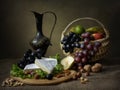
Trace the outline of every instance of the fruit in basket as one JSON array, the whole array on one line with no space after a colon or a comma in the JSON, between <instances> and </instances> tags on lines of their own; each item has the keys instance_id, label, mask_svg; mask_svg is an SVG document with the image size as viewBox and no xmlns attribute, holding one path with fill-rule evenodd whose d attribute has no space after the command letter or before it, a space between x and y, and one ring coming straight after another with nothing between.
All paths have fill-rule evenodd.
<instances>
[{"instance_id":1,"label":"fruit in basket","mask_svg":"<svg viewBox=\"0 0 120 90\"><path fill-rule=\"evenodd\" d=\"M87 32L83 33L81 35L82 38L89 38L91 35L91 33Z\"/></svg>"},{"instance_id":2,"label":"fruit in basket","mask_svg":"<svg viewBox=\"0 0 120 90\"><path fill-rule=\"evenodd\" d=\"M83 66L89 62L92 58L93 57L94 57L96 53L97 53L99 48L101 45L101 43L97 41L93 43L89 42L87 43L89 44L85 44L83 43L85 42L81 43L82 47L80 50L74 53L74 63L78 64L78 69L80 64L82 66Z\"/></svg>"},{"instance_id":3,"label":"fruit in basket","mask_svg":"<svg viewBox=\"0 0 120 90\"><path fill-rule=\"evenodd\" d=\"M62 45L63 43L62 48L66 53L71 52L73 52L73 48L76 47L80 47L80 44L76 42L79 42L81 39L79 35L72 32L69 32L67 36L66 34L62 40L61 39L61 43Z\"/></svg>"},{"instance_id":4,"label":"fruit in basket","mask_svg":"<svg viewBox=\"0 0 120 90\"><path fill-rule=\"evenodd\" d=\"M104 30L100 27L96 26L92 26L94 27L91 27L87 29L86 28L86 32L95 33L104 33Z\"/></svg>"},{"instance_id":5,"label":"fruit in basket","mask_svg":"<svg viewBox=\"0 0 120 90\"><path fill-rule=\"evenodd\" d=\"M86 45L89 44L90 40L89 38L85 38L84 41L85 46Z\"/></svg>"},{"instance_id":6,"label":"fruit in basket","mask_svg":"<svg viewBox=\"0 0 120 90\"><path fill-rule=\"evenodd\" d=\"M96 33L92 34L89 32L85 32L80 35L77 34L72 31L71 31L66 35L64 36L61 42L62 46L62 48L65 52L66 53L72 53L74 50L74 48L78 48L85 49L87 47L89 49L93 49L93 46L88 43L92 40L94 39L92 38L96 39L100 38L98 39L103 38L102 35L103 37L102 32L99 36L98 32L96 35ZM97 50L98 52L97 48L94 48L96 52ZM80 41L83 41L83 43L80 43Z\"/></svg>"},{"instance_id":7,"label":"fruit in basket","mask_svg":"<svg viewBox=\"0 0 120 90\"><path fill-rule=\"evenodd\" d=\"M99 47L101 46L101 43L97 41L94 43L94 46L98 48Z\"/></svg>"},{"instance_id":8,"label":"fruit in basket","mask_svg":"<svg viewBox=\"0 0 120 90\"><path fill-rule=\"evenodd\" d=\"M93 36L95 40L102 39L104 37L103 33L93 33L92 36Z\"/></svg>"},{"instance_id":9,"label":"fruit in basket","mask_svg":"<svg viewBox=\"0 0 120 90\"><path fill-rule=\"evenodd\" d=\"M92 50L93 49L93 45L90 43L85 47L89 50Z\"/></svg>"},{"instance_id":10,"label":"fruit in basket","mask_svg":"<svg viewBox=\"0 0 120 90\"><path fill-rule=\"evenodd\" d=\"M81 43L80 48L83 49L85 48L85 43Z\"/></svg>"},{"instance_id":11,"label":"fruit in basket","mask_svg":"<svg viewBox=\"0 0 120 90\"><path fill-rule=\"evenodd\" d=\"M93 40L97 40L103 38L104 34L105 33L101 30L100 29L102 28L96 27L90 27L90 28L85 31L87 32L83 31L81 34L82 29L79 28L82 26L77 25L77 26L72 28L68 34L64 36L61 42L62 46L62 48L65 52L66 53L70 54L70 55L72 54L74 59L74 63L73 66L74 68L74 64L78 66L79 68L79 65L83 66L87 64L96 54L99 50L99 48L101 45L102 44L98 41L92 42ZM69 67L73 64L66 65L64 62L63 66L65 66L66 69L69 69L67 68L66 67ZM68 60L64 59L63 61L68 63ZM78 30L78 34L77 32L76 34L77 31L75 31L75 29Z\"/></svg>"},{"instance_id":12,"label":"fruit in basket","mask_svg":"<svg viewBox=\"0 0 120 90\"><path fill-rule=\"evenodd\" d=\"M81 57L77 56L74 58L75 62L80 63L81 61Z\"/></svg>"},{"instance_id":13,"label":"fruit in basket","mask_svg":"<svg viewBox=\"0 0 120 90\"><path fill-rule=\"evenodd\" d=\"M80 35L85 32L85 30L83 26L79 25L78 25L74 27L72 27L70 31Z\"/></svg>"},{"instance_id":14,"label":"fruit in basket","mask_svg":"<svg viewBox=\"0 0 120 90\"><path fill-rule=\"evenodd\" d=\"M61 64L63 65L64 70L65 70L69 69L72 65L74 61L74 58L72 56L68 56L66 57L61 60Z\"/></svg>"}]
</instances>

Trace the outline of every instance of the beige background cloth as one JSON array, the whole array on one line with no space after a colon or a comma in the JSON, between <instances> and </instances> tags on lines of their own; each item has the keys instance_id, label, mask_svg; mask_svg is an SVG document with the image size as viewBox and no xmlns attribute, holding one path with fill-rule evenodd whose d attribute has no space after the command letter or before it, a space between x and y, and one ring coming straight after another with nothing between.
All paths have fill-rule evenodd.
<instances>
[{"instance_id":1,"label":"beige background cloth","mask_svg":"<svg viewBox=\"0 0 120 90\"><path fill-rule=\"evenodd\" d=\"M36 34L36 23L34 15L31 12L31 10L40 13L47 11L53 11L57 16L57 22L53 33L51 42L53 45L49 47L46 56L53 55L57 54L55 53L60 53L60 55L64 55L61 49L60 48L60 43L61 33L70 22L78 18L87 17L91 17L96 19L102 22L109 31L110 33L111 44L112 43L110 50L112 54L109 56L112 57L120 56L120 50L118 49L120 45L119 39L120 29L119 31L120 25L120 0L1 0L0 3L0 42L1 40L0 47L0 58L6 58L22 57L25 51L29 48L31 48L29 44L29 42ZM43 21L43 31L44 35L48 37L50 36L51 28L53 24L54 20L54 17L50 14L46 14Z\"/></svg>"}]
</instances>

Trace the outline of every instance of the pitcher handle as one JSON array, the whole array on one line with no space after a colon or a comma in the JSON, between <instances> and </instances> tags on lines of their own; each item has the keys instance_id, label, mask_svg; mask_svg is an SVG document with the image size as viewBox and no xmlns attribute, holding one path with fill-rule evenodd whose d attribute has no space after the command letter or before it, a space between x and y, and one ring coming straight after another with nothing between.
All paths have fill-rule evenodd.
<instances>
[{"instance_id":1,"label":"pitcher handle","mask_svg":"<svg viewBox=\"0 0 120 90\"><path fill-rule=\"evenodd\" d=\"M52 27L49 39L50 39L50 44L51 42L52 34L54 30L57 20L57 17L55 13L51 11L45 11L47 12L43 12L43 14L49 13L53 15L55 19L54 23Z\"/></svg>"}]
</instances>

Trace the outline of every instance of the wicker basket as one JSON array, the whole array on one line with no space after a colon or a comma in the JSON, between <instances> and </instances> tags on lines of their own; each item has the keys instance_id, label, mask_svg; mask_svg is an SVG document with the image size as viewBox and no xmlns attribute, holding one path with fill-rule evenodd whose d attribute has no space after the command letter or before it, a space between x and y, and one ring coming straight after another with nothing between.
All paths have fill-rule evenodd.
<instances>
[{"instance_id":1,"label":"wicker basket","mask_svg":"<svg viewBox=\"0 0 120 90\"><path fill-rule=\"evenodd\" d=\"M96 42L97 41L101 42L102 46L101 44L101 47L99 47L99 50L96 54L92 59L91 61L96 61L102 59L106 54L108 50L109 44L109 34L108 30L106 30L103 24L99 21L93 18L87 17L83 17L85 18L78 18L69 23L62 33L61 36L61 41L65 35L67 35L71 27L75 26L76 25L81 25L85 27L86 28L93 26L98 26L102 28L103 28L104 31L106 35L104 38L92 41L92 42ZM71 55L77 50L82 50L80 49L74 49L74 52L72 53L65 53L63 49L63 54L67 56L67 55ZM62 44L60 44L61 48L62 50ZM82 43L81 41L80 43Z\"/></svg>"}]
</instances>

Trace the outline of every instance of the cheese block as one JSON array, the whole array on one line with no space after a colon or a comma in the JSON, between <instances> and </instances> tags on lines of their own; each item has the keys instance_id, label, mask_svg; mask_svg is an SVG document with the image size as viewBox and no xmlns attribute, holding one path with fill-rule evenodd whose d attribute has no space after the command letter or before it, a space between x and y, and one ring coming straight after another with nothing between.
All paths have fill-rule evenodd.
<instances>
[{"instance_id":1,"label":"cheese block","mask_svg":"<svg viewBox=\"0 0 120 90\"><path fill-rule=\"evenodd\" d=\"M25 66L24 70L34 69L38 69L41 68L36 65L37 64L32 63L34 64L29 64Z\"/></svg>"},{"instance_id":2,"label":"cheese block","mask_svg":"<svg viewBox=\"0 0 120 90\"><path fill-rule=\"evenodd\" d=\"M51 73L54 68L57 64L57 59L51 58L44 58L44 57L40 59L35 59L35 64L39 67L44 71L48 73L48 74Z\"/></svg>"},{"instance_id":3,"label":"cheese block","mask_svg":"<svg viewBox=\"0 0 120 90\"><path fill-rule=\"evenodd\" d=\"M74 62L74 58L71 56L67 56L61 60L61 64L63 65L64 70L66 70L70 68Z\"/></svg>"}]
</instances>

